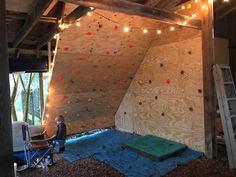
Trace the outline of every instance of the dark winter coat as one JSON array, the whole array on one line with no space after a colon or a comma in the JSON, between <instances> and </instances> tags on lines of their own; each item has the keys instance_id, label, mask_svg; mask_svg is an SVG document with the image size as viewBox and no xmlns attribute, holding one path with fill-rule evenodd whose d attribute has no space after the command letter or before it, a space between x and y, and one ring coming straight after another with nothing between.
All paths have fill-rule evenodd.
<instances>
[{"instance_id":1,"label":"dark winter coat","mask_svg":"<svg viewBox=\"0 0 236 177\"><path fill-rule=\"evenodd\" d=\"M61 122L61 123L57 125L57 130L55 139L58 140L65 140L66 138L66 134L67 130L66 132L66 126L64 122Z\"/></svg>"}]
</instances>

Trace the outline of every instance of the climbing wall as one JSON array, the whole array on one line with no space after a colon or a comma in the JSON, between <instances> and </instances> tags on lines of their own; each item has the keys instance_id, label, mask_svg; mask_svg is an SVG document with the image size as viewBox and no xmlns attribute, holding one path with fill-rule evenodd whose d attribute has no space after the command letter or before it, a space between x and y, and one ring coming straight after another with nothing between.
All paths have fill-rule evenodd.
<instances>
[{"instance_id":1,"label":"climbing wall","mask_svg":"<svg viewBox=\"0 0 236 177\"><path fill-rule=\"evenodd\" d=\"M61 115L65 117L68 130L68 134L72 134L106 127L113 126L115 121L114 116L127 90L151 43L153 35L156 35L156 31L151 31L145 35L142 31L142 26L152 29L161 24L157 21L139 17L99 10L94 10L91 16L85 16L80 19L79 24L73 24L61 33L59 42L59 46L54 68L47 101L47 105L45 113L45 121L47 130L50 134L54 133L56 126L54 120L56 116ZM125 25L133 26L127 34L122 30ZM76 7L67 4L66 14Z\"/></svg>"},{"instance_id":2,"label":"climbing wall","mask_svg":"<svg viewBox=\"0 0 236 177\"><path fill-rule=\"evenodd\" d=\"M123 131L132 132L144 135L149 134L156 135L183 143L194 149L204 152L204 121L203 98L202 54L201 31L187 28L176 28L176 31L169 31L155 38L129 88L116 114L116 128Z\"/></svg>"}]
</instances>

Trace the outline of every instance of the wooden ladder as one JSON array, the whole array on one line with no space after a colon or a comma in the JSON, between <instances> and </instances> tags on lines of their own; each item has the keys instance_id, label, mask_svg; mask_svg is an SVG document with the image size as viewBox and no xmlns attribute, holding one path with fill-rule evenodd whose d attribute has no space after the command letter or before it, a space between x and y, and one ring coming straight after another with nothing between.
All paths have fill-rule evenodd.
<instances>
[{"instance_id":1,"label":"wooden ladder","mask_svg":"<svg viewBox=\"0 0 236 177\"><path fill-rule=\"evenodd\" d=\"M216 91L219 107L221 118L223 128L224 136L227 152L229 163L230 168L235 169L236 167L236 137L235 139L236 131L236 91L233 79L230 68L229 66L223 66L217 64L213 66L213 73L215 84Z\"/></svg>"}]
</instances>

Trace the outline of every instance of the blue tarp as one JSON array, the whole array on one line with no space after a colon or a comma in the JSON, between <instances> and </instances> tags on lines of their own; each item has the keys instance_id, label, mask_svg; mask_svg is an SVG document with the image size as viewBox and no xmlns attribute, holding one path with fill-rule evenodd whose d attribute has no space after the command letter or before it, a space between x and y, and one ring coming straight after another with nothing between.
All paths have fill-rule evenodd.
<instances>
[{"instance_id":1,"label":"blue tarp","mask_svg":"<svg viewBox=\"0 0 236 177\"><path fill-rule=\"evenodd\" d=\"M129 177L151 177L149 176L156 177L162 176L175 169L179 165L186 164L198 158L203 155L203 153L189 149L186 150L186 151L162 161L158 161L152 160L144 156L132 151L126 149L122 147L122 143L126 141L130 140L136 136L124 133L113 130L104 130L94 134L88 135L83 136L75 139L68 140L66 143L66 151L61 156L72 163L76 161L84 158L93 157L106 163L112 166L120 172Z\"/></svg>"}]
</instances>

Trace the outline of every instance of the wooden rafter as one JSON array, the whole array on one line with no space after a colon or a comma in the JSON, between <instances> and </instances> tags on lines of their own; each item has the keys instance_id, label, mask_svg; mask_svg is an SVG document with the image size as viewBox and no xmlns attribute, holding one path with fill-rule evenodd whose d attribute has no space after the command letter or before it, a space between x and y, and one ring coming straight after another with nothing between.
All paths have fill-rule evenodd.
<instances>
[{"instance_id":1,"label":"wooden rafter","mask_svg":"<svg viewBox=\"0 0 236 177\"><path fill-rule=\"evenodd\" d=\"M13 47L17 47L24 39L30 32L34 26L39 20L44 11L49 5L51 1L52 0L39 0L35 7L35 8L29 17L25 22L23 26L19 32L17 34L15 38L13 43Z\"/></svg>"},{"instance_id":2,"label":"wooden rafter","mask_svg":"<svg viewBox=\"0 0 236 177\"><path fill-rule=\"evenodd\" d=\"M183 26L199 29L201 28L201 21L187 18L188 17L183 16L164 10L157 8L155 8L136 3L125 0L98 0L100 1L94 0L60 0L62 1L72 3L79 5L90 7L94 7L100 9L108 10L118 12L145 17L155 19L164 22L173 24L177 24Z\"/></svg>"}]
</instances>

